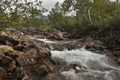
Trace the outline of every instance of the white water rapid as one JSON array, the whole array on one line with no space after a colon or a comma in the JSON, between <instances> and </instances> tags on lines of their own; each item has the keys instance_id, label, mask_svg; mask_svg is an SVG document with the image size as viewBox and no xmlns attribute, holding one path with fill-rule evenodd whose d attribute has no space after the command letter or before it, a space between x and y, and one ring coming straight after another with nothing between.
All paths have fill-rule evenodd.
<instances>
[{"instance_id":1,"label":"white water rapid","mask_svg":"<svg viewBox=\"0 0 120 80\"><path fill-rule=\"evenodd\" d=\"M60 74L61 76L62 74L62 76L55 79L50 79L53 80L120 80L120 69L119 65L117 65L114 61L110 59L106 56L101 54L94 53L86 50L83 48L74 50L69 50L65 49L64 51L56 51L51 50L52 58L52 59L60 64L56 65L60 67L64 67L66 66L68 67L72 65L77 65L73 68L68 69L70 70L65 71L61 71ZM59 41L52 41L45 39L39 39L37 40L41 40L45 42L46 43L55 43L53 44L57 43L61 44L63 42ZM70 43L70 41L67 42Z\"/></svg>"},{"instance_id":2,"label":"white water rapid","mask_svg":"<svg viewBox=\"0 0 120 80\"><path fill-rule=\"evenodd\" d=\"M70 71L64 71L60 73L65 76L65 79L63 80L120 80L120 70L117 64L113 61L108 58L104 55L102 55L90 52L91 51L86 51L83 47L82 49L78 49L69 51L68 50L62 51L51 51L53 60L55 58L59 58L64 60L64 62L65 60L67 64L66 65L77 64L76 68L78 72L76 74L76 71L72 69L68 70Z\"/></svg>"}]
</instances>

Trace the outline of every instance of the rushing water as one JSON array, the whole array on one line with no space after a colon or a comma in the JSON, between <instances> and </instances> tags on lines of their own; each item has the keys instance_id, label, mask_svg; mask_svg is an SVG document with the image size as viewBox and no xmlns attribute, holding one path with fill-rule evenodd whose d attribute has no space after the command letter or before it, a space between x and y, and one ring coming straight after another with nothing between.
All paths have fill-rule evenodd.
<instances>
[{"instance_id":1,"label":"rushing water","mask_svg":"<svg viewBox=\"0 0 120 80\"><path fill-rule=\"evenodd\" d=\"M63 75L61 76L56 77L58 78L52 79L50 80L120 80L120 68L115 62L104 55L95 53L88 51L83 48L80 49L72 50L67 50L67 49L63 51L53 51L51 50L52 55L52 59L55 61L59 62L60 63L55 66L61 67L70 66L75 64L76 66L73 68L71 68L67 71L61 71L60 75ZM38 39L44 41L46 43L55 43L53 44L57 43L61 44L63 42L59 41L52 41L45 39ZM71 43L71 41L68 41L68 43Z\"/></svg>"},{"instance_id":2,"label":"rushing water","mask_svg":"<svg viewBox=\"0 0 120 80\"><path fill-rule=\"evenodd\" d=\"M66 65L77 64L76 69L80 72L75 73L77 72L73 69L68 70L70 71L64 71L60 73L65 76L65 79L63 80L120 80L120 71L118 65L113 61L108 58L104 55L102 55L90 52L91 51L87 51L83 48L81 49L73 50L69 51L65 50L66 51L51 51L53 59L56 58L60 58L66 61L67 64Z\"/></svg>"}]
</instances>

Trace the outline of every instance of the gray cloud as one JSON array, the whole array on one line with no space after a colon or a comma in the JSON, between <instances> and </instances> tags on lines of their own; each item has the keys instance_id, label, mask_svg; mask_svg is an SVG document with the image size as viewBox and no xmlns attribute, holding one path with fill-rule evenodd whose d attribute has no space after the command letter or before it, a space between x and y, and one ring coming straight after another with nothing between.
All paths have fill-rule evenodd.
<instances>
[{"instance_id":1,"label":"gray cloud","mask_svg":"<svg viewBox=\"0 0 120 80\"><path fill-rule=\"evenodd\" d=\"M54 6L56 2L63 3L64 0L41 0L43 1L42 6L50 11ZM46 13L43 14L46 15L50 13L48 12Z\"/></svg>"}]
</instances>

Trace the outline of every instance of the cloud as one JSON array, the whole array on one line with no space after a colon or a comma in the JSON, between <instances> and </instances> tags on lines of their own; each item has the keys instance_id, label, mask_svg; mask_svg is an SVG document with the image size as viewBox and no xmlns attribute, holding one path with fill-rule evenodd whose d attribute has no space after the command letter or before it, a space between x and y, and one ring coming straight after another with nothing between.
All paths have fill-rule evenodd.
<instances>
[{"instance_id":1,"label":"cloud","mask_svg":"<svg viewBox=\"0 0 120 80\"><path fill-rule=\"evenodd\" d=\"M61 3L65 0L41 0L43 1L43 5L42 3L43 7L44 7L48 9L48 10L52 10L50 9L53 8L56 2L60 2Z\"/></svg>"}]
</instances>

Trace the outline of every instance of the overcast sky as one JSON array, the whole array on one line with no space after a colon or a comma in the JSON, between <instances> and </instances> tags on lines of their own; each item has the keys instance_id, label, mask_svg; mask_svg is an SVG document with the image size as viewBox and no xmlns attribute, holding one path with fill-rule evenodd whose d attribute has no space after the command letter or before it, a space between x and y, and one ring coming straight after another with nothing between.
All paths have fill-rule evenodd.
<instances>
[{"instance_id":1,"label":"overcast sky","mask_svg":"<svg viewBox=\"0 0 120 80\"><path fill-rule=\"evenodd\" d=\"M56 2L63 3L64 0L41 0L44 2L42 4L44 8L47 8L45 9L51 10L54 6ZM44 13L44 15L47 15L49 13ZM110 1L114 1L116 0L112 0Z\"/></svg>"}]
</instances>

